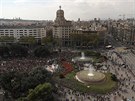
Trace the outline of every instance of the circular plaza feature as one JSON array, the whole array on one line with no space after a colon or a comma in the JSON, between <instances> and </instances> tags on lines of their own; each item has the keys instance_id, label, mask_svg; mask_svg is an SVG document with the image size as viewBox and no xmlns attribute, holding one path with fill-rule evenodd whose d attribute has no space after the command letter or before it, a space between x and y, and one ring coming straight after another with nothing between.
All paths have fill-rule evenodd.
<instances>
[{"instance_id":1,"label":"circular plaza feature","mask_svg":"<svg viewBox=\"0 0 135 101\"><path fill-rule=\"evenodd\" d=\"M93 71L92 75L91 72L90 74L88 70L83 70L79 72L77 72L76 76L75 76L78 81L85 84L92 84L103 83L106 79L106 77L103 73L94 71Z\"/></svg>"}]
</instances>

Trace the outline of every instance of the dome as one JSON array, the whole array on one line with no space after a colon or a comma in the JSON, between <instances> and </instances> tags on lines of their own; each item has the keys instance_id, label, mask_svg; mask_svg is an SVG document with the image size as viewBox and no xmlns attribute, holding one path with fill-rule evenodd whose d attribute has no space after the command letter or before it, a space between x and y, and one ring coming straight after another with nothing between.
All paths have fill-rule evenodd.
<instances>
[{"instance_id":1,"label":"dome","mask_svg":"<svg viewBox=\"0 0 135 101\"><path fill-rule=\"evenodd\" d=\"M62 18L64 18L64 12L61 8L61 6L59 6L59 11L58 9L56 13L57 17Z\"/></svg>"},{"instance_id":2,"label":"dome","mask_svg":"<svg viewBox=\"0 0 135 101\"><path fill-rule=\"evenodd\" d=\"M60 10L57 10L57 14L64 14L64 11L62 9L58 9Z\"/></svg>"}]
</instances>

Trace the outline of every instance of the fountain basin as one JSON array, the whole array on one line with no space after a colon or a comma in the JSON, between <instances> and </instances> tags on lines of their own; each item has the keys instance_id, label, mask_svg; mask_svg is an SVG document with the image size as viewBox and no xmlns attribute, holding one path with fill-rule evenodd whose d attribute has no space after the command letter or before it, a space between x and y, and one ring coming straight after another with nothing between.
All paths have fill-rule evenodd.
<instances>
[{"instance_id":1,"label":"fountain basin","mask_svg":"<svg viewBox=\"0 0 135 101\"><path fill-rule=\"evenodd\" d=\"M87 84L92 84L103 83L106 79L105 75L104 74L99 72L93 71L93 73L89 73L89 71L87 70L83 70L79 72L78 72L75 77L79 82Z\"/></svg>"},{"instance_id":2,"label":"fountain basin","mask_svg":"<svg viewBox=\"0 0 135 101\"><path fill-rule=\"evenodd\" d=\"M73 58L75 61L86 62L91 62L92 60L92 58L88 57L82 58L84 57L77 57Z\"/></svg>"},{"instance_id":3,"label":"fountain basin","mask_svg":"<svg viewBox=\"0 0 135 101\"><path fill-rule=\"evenodd\" d=\"M84 62L88 62L92 61L92 58L88 57L85 56L84 52L81 52L81 56L80 57L76 57L72 59L75 61L79 61L82 62L80 61Z\"/></svg>"}]
</instances>

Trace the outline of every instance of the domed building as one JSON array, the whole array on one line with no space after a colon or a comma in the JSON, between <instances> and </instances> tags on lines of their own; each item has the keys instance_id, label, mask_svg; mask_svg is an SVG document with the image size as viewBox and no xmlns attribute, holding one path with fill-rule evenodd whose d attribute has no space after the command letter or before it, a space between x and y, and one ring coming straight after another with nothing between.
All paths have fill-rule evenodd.
<instances>
[{"instance_id":1,"label":"domed building","mask_svg":"<svg viewBox=\"0 0 135 101\"><path fill-rule=\"evenodd\" d=\"M61 8L61 6L59 6L59 10L57 10L56 14L56 18L54 22L53 29L53 37L57 39L59 45L62 46L70 46L70 34L72 30L72 26L71 21L66 20L64 16L64 12Z\"/></svg>"},{"instance_id":2,"label":"domed building","mask_svg":"<svg viewBox=\"0 0 135 101\"><path fill-rule=\"evenodd\" d=\"M61 8L61 5L59 10L57 10L56 15L55 24L57 25L61 25L66 23L66 20L64 16L64 12Z\"/></svg>"}]
</instances>

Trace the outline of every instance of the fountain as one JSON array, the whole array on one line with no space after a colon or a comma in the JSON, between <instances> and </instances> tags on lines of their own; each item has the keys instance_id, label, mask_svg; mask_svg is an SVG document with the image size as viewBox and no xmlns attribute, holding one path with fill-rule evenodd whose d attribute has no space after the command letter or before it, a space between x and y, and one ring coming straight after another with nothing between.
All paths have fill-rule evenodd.
<instances>
[{"instance_id":1,"label":"fountain","mask_svg":"<svg viewBox=\"0 0 135 101\"><path fill-rule=\"evenodd\" d=\"M76 57L71 60L76 61L83 61L81 62L85 61L83 62L88 62L92 61L92 58L88 57L85 56L84 52L81 52L81 57Z\"/></svg>"},{"instance_id":2,"label":"fountain","mask_svg":"<svg viewBox=\"0 0 135 101\"><path fill-rule=\"evenodd\" d=\"M85 59L85 55L84 52L81 52L81 56L80 59Z\"/></svg>"},{"instance_id":3,"label":"fountain","mask_svg":"<svg viewBox=\"0 0 135 101\"><path fill-rule=\"evenodd\" d=\"M94 76L93 72L93 68L92 65L89 65L89 71L88 76Z\"/></svg>"},{"instance_id":4,"label":"fountain","mask_svg":"<svg viewBox=\"0 0 135 101\"><path fill-rule=\"evenodd\" d=\"M90 64L88 70L83 70L79 72L78 71L75 77L79 82L87 84L95 84L104 82L106 77L105 76L103 73L95 71L93 66L94 65Z\"/></svg>"}]
</instances>

